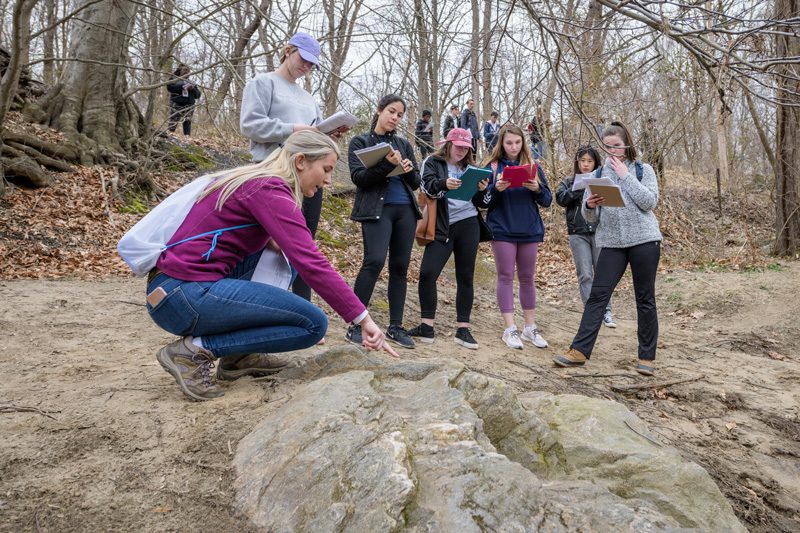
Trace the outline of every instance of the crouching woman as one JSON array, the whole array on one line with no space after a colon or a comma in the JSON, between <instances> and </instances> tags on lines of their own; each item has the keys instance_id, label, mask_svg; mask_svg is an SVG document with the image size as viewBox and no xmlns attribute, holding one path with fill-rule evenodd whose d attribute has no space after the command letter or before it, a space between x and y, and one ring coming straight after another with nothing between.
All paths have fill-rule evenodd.
<instances>
[{"instance_id":1,"label":"crouching woman","mask_svg":"<svg viewBox=\"0 0 800 533\"><path fill-rule=\"evenodd\" d=\"M211 370L219 358L221 377L269 372L269 362L260 354L286 352L314 346L326 333L327 319L323 311L308 301L282 288L250 280L262 252L268 245L280 248L296 271L345 321L362 325L364 347L371 349L387 349L384 334L369 316L364 306L316 247L300 207L303 198L309 198L330 181L339 153L336 143L327 136L315 131L306 130L291 134L282 147L261 163L219 173L198 199L160 257L148 280L147 309L156 325L182 338L160 349L156 359L176 380L184 394L197 401L223 396L223 392L212 380Z\"/></svg>"}]
</instances>

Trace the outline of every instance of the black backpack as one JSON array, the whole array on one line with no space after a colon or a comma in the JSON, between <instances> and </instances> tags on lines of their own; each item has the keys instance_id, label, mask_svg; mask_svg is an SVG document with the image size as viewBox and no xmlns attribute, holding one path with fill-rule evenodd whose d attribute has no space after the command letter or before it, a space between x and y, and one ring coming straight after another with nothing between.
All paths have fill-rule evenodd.
<instances>
[{"instance_id":1,"label":"black backpack","mask_svg":"<svg viewBox=\"0 0 800 533\"><path fill-rule=\"evenodd\" d=\"M643 176L643 165L641 161L637 160L634 163L635 171L637 180L641 183ZM602 165L595 172L595 178L600 178L602 173Z\"/></svg>"}]
</instances>

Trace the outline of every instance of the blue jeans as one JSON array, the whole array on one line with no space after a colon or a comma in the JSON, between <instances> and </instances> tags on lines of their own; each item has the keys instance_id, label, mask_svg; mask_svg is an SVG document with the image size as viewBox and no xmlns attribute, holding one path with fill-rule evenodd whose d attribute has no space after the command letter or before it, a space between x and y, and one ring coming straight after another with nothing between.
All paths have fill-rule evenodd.
<instances>
[{"instance_id":1,"label":"blue jeans","mask_svg":"<svg viewBox=\"0 0 800 533\"><path fill-rule=\"evenodd\" d=\"M148 284L147 295L160 286L168 295L154 307L147 304L148 312L155 323L164 330L179 336L202 336L203 346L217 357L263 352L277 353L302 349L315 345L325 334L328 323L325 313L312 303L286 290L250 280L260 255L256 253L235 267L227 278L210 282L189 282L176 279L161 273Z\"/></svg>"}]
</instances>

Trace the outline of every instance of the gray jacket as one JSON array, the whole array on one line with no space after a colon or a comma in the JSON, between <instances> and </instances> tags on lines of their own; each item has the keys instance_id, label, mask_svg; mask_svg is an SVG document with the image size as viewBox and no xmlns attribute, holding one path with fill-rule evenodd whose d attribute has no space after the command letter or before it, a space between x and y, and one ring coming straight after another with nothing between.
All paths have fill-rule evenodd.
<instances>
[{"instance_id":1,"label":"gray jacket","mask_svg":"<svg viewBox=\"0 0 800 533\"><path fill-rule=\"evenodd\" d=\"M659 197L657 179L652 167L648 164L643 164L643 176L640 183L636 178L633 162L626 161L629 171L624 180L618 177L607 159L603 167L602 176L609 178L621 188L621 193L626 205L622 207L598 207L590 210L586 205L589 194L587 189L584 194L582 204L582 213L587 222L596 224L595 240L598 247L605 248L626 248L653 241L659 241L663 239L658 222L653 212Z\"/></svg>"}]
</instances>

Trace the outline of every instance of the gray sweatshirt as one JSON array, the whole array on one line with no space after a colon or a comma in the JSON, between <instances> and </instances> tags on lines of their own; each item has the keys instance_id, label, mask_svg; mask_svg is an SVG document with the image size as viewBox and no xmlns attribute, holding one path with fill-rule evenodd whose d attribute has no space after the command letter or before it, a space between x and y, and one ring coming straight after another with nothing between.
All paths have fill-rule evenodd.
<instances>
[{"instance_id":1,"label":"gray sweatshirt","mask_svg":"<svg viewBox=\"0 0 800 533\"><path fill-rule=\"evenodd\" d=\"M659 241L663 239L658 222L653 212L659 197L657 179L652 167L648 164L643 164L643 175L641 183L637 180L633 162L624 161L629 170L624 180L618 177L607 159L603 167L602 176L609 178L621 188L621 193L626 205L622 207L598 207L594 209L587 208L586 201L589 196L588 188L584 194L582 204L582 213L586 221L597 225L595 236L597 246L603 248L626 248L653 241Z\"/></svg>"},{"instance_id":2,"label":"gray sweatshirt","mask_svg":"<svg viewBox=\"0 0 800 533\"><path fill-rule=\"evenodd\" d=\"M320 109L314 98L297 83L290 83L275 72L258 75L248 82L244 91L240 115L240 129L242 134L250 140L250 149L254 162L262 161L293 133L293 124L313 125L322 121Z\"/></svg>"}]
</instances>

